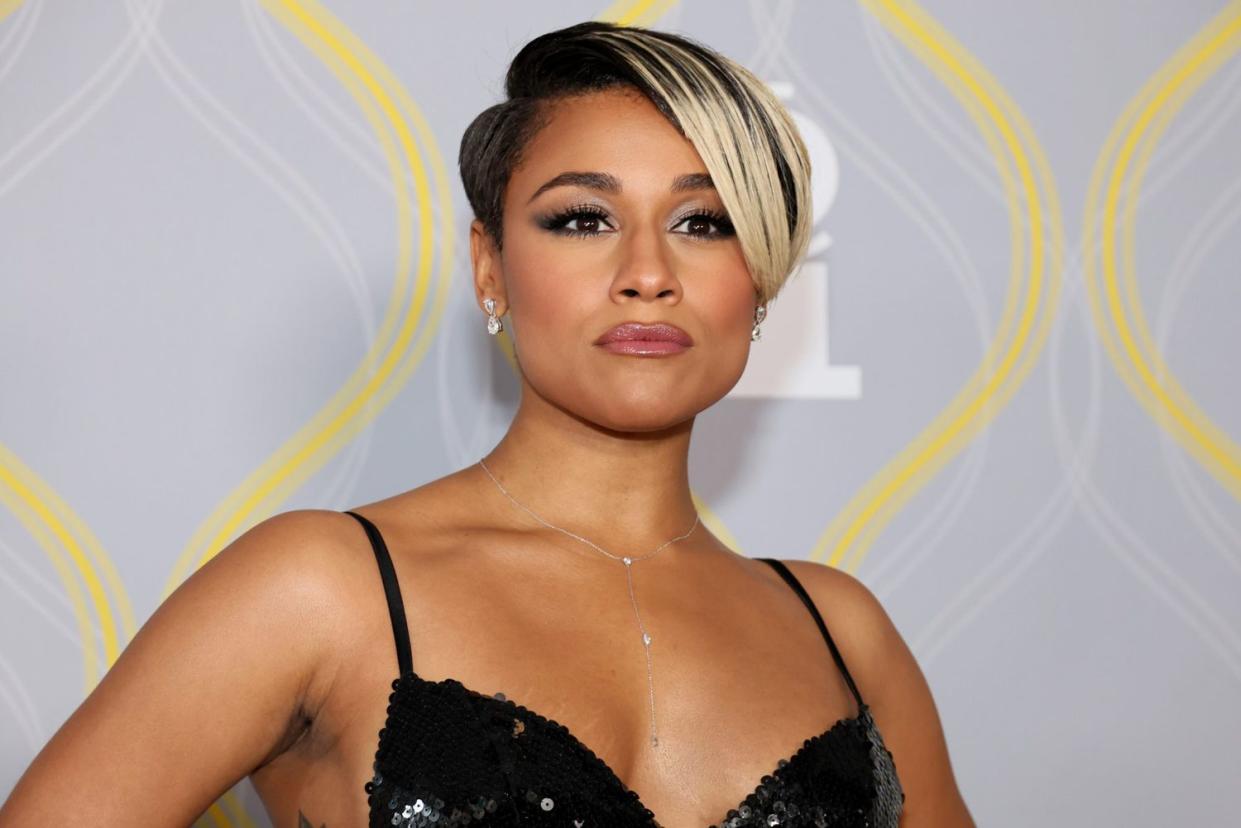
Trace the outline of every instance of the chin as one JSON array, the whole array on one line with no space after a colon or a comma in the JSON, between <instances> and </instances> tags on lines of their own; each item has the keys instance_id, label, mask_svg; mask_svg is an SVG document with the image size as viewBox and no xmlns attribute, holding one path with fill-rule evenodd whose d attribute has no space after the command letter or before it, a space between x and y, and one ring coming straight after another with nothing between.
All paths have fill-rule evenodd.
<instances>
[{"instance_id":1,"label":"chin","mask_svg":"<svg viewBox=\"0 0 1241 828\"><path fill-rule=\"evenodd\" d=\"M695 416L691 414L687 417L672 419L642 418L602 421L595 420L596 425L615 433L632 434L655 434L673 429Z\"/></svg>"},{"instance_id":2,"label":"chin","mask_svg":"<svg viewBox=\"0 0 1241 828\"><path fill-rule=\"evenodd\" d=\"M654 400L611 401L590 414L585 414L586 418L604 428L618 432L651 433L674 428L695 417L707 405L698 405L698 401L685 400L679 405L673 405L676 401L665 398Z\"/></svg>"}]
</instances>

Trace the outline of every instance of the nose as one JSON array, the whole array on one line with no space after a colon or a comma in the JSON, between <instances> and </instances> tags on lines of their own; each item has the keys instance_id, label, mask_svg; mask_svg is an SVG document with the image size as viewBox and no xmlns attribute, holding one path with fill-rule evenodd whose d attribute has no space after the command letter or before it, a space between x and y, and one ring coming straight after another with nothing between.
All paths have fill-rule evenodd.
<instances>
[{"instance_id":1,"label":"nose","mask_svg":"<svg viewBox=\"0 0 1241 828\"><path fill-rule=\"evenodd\" d=\"M673 255L664 231L660 228L644 224L622 235L621 259L611 287L611 294L614 301L623 302L635 299L646 301L658 301L668 304L675 304L681 300L682 286L677 275Z\"/></svg>"}]
</instances>

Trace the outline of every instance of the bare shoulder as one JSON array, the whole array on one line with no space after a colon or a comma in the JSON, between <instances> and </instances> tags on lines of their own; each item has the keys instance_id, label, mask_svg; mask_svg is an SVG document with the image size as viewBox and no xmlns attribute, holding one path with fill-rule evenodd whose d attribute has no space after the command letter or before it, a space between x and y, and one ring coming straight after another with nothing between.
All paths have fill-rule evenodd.
<instances>
[{"instance_id":1,"label":"bare shoulder","mask_svg":"<svg viewBox=\"0 0 1241 828\"><path fill-rule=\"evenodd\" d=\"M296 694L288 699L291 728L313 718L326 693L337 655L349 648L348 639L363 613L374 585L365 575L373 575L374 567L358 566L371 556L365 535L354 518L330 509L301 509L275 514L249 528L198 569L158 609L148 624L157 628L179 616L209 617L221 647L235 653L243 641L252 641L266 660L288 678L296 680ZM270 671L239 671L233 680L242 685L269 681ZM230 657L221 652L216 663L227 664ZM251 630L253 634L241 639L232 633ZM283 739L273 746L273 754L286 746Z\"/></svg>"},{"instance_id":2,"label":"bare shoulder","mask_svg":"<svg viewBox=\"0 0 1241 828\"><path fill-rule=\"evenodd\" d=\"M785 560L785 564L805 587L823 618L864 698L872 708L882 708L884 691L891 687L891 682L883 678L891 675L892 669L912 657L893 621L879 600L867 586L851 574L831 566L807 560Z\"/></svg>"},{"instance_id":3,"label":"bare shoulder","mask_svg":"<svg viewBox=\"0 0 1241 828\"><path fill-rule=\"evenodd\" d=\"M250 528L195 573L182 588L197 580L203 582L203 588L249 593L263 605L272 607L274 612L312 615L326 618L326 623L301 628L303 633L317 627L335 626L341 616L351 614L354 602L370 596L372 567L359 566L359 561L370 556L368 540L355 518L338 511L319 509L303 509L284 512L268 518Z\"/></svg>"},{"instance_id":4,"label":"bare shoulder","mask_svg":"<svg viewBox=\"0 0 1241 828\"><path fill-rule=\"evenodd\" d=\"M324 511L296 511L273 516L248 529L186 579L156 609L95 688L37 756L0 810L0 825L50 825L70 799L90 801L98 824L129 824L132 813L142 813L149 824L188 824L228 788L292 746L311 717L324 667L341 651L353 611L357 567L349 563L367 543L361 534L349 536L351 517Z\"/></svg>"},{"instance_id":5,"label":"bare shoulder","mask_svg":"<svg viewBox=\"0 0 1241 828\"><path fill-rule=\"evenodd\" d=\"M901 828L971 828L974 824L958 788L952 768L943 728L929 685L917 661L882 603L864 583L845 571L812 561L790 560L784 562L804 586L823 617L847 667L868 706L893 757L906 797Z\"/></svg>"}]
</instances>

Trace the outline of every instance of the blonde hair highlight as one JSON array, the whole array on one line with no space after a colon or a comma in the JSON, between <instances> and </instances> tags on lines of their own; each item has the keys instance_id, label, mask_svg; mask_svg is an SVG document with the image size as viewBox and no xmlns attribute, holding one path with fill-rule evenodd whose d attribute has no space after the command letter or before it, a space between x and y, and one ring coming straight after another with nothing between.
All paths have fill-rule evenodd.
<instances>
[{"instance_id":1,"label":"blonde hair highlight","mask_svg":"<svg viewBox=\"0 0 1241 828\"><path fill-rule=\"evenodd\" d=\"M683 132L702 158L732 222L757 291L759 304L767 304L777 295L807 250L812 220L809 154L790 114L768 87L745 67L719 54L716 59L731 70L731 78L720 77L695 54L673 42L651 38L642 30L623 28L596 34L615 43L618 52L644 81L663 97ZM787 185L782 185L776 157L784 158L789 170ZM786 209L785 186L791 186L790 196L797 210Z\"/></svg>"},{"instance_id":2,"label":"blonde hair highlight","mask_svg":"<svg viewBox=\"0 0 1241 828\"><path fill-rule=\"evenodd\" d=\"M761 305L773 301L807 250L812 216L809 154L789 112L766 85L743 66L689 38L646 28L591 21L540 35L523 46L509 66L505 85L508 99L481 112L467 128L462 139L458 161L465 190L476 215L497 245L502 246L503 193L531 138L546 124L552 102L622 86L632 87L649 99L699 153L735 230Z\"/></svg>"}]
</instances>

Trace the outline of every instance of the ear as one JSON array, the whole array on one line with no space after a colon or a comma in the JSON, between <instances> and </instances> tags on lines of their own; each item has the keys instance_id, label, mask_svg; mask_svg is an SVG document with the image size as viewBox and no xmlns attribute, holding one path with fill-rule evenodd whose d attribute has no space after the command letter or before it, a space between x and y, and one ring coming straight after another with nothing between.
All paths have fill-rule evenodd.
<instances>
[{"instance_id":1,"label":"ear","mask_svg":"<svg viewBox=\"0 0 1241 828\"><path fill-rule=\"evenodd\" d=\"M477 306L482 310L484 299L488 297L495 299L497 316L502 316L507 312L508 306L500 253L496 248L493 238L487 233L481 220L475 219L470 224L470 248Z\"/></svg>"}]
</instances>

